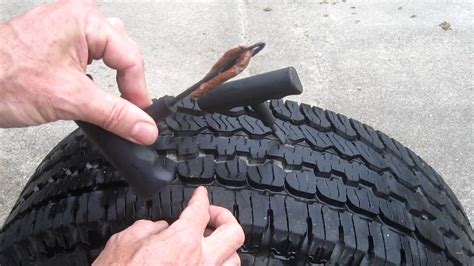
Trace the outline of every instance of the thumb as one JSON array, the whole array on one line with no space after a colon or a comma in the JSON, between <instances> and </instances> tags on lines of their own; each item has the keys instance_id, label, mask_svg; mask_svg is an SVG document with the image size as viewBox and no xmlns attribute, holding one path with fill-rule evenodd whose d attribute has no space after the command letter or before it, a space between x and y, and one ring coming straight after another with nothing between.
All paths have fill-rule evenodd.
<instances>
[{"instance_id":1,"label":"thumb","mask_svg":"<svg viewBox=\"0 0 474 266\"><path fill-rule=\"evenodd\" d=\"M84 75L82 81L85 91L80 97L87 97L81 101L83 105L79 107L79 116L77 119L97 125L111 132L135 143L149 145L156 141L158 134L158 129L153 119L146 113L138 107L130 102L120 97L106 92L101 89L91 80Z\"/></svg>"}]
</instances>

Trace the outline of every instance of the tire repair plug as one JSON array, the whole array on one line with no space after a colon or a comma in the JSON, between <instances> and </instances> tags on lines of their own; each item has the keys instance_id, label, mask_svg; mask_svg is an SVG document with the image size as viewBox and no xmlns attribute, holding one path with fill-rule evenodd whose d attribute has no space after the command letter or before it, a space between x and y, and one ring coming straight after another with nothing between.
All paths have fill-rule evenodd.
<instances>
[{"instance_id":1,"label":"tire repair plug","mask_svg":"<svg viewBox=\"0 0 474 266\"><path fill-rule=\"evenodd\" d=\"M257 116L266 126L270 128L281 143L285 143L286 139L282 131L276 127L272 113L264 102L270 99L279 99L289 95L302 94L302 87L295 69L290 67L230 82L223 83L239 74L248 66L250 59L265 47L265 43L261 42L248 46L239 46L231 49L222 56L202 79L177 96L164 96L153 101L151 105L144 109L157 123L165 119L177 110L176 104L189 95L195 100L203 111L210 112L224 112L238 106L251 106ZM76 121L79 127L109 162L128 182L141 196L148 198L174 180L174 169L165 156L159 156L154 149L154 145L148 146L133 143L95 125L82 121Z\"/></svg>"}]
</instances>

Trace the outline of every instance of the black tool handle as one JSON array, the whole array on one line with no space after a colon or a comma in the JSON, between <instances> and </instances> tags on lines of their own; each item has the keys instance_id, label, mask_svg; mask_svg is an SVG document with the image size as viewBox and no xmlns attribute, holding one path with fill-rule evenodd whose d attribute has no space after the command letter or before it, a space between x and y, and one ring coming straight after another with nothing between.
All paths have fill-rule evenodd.
<instances>
[{"instance_id":1,"label":"black tool handle","mask_svg":"<svg viewBox=\"0 0 474 266\"><path fill-rule=\"evenodd\" d=\"M292 67L289 67L238 80L225 83L201 97L197 101L201 109L207 112L223 112L238 106L253 106L271 99L279 99L289 95L302 94L302 86L296 70Z\"/></svg>"},{"instance_id":2,"label":"black tool handle","mask_svg":"<svg viewBox=\"0 0 474 266\"><path fill-rule=\"evenodd\" d=\"M152 146L141 145L133 143L118 136L95 125L82 121L75 121L85 134L96 146L102 154L139 194L144 197L149 197L171 182L174 176L173 169L166 169L166 163L162 161ZM155 102L144 110L157 122L161 121L175 111L171 104L174 98L170 96L165 96L156 100Z\"/></svg>"}]
</instances>

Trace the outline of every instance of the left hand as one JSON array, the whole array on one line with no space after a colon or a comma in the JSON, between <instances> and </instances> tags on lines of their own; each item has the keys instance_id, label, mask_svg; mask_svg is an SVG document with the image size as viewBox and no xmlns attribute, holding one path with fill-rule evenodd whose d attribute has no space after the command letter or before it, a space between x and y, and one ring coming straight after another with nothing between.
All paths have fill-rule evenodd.
<instances>
[{"instance_id":1,"label":"left hand","mask_svg":"<svg viewBox=\"0 0 474 266\"><path fill-rule=\"evenodd\" d=\"M124 138L140 144L152 144L158 136L158 129L153 119L141 109L151 104L145 82L143 59L137 44L128 36L123 24L119 19L106 19L94 1L88 0L67 0L38 7L27 13L0 25L0 127L20 127L36 125L59 120L81 120L95 124ZM122 97L108 93L101 89L85 75L87 65L93 60L103 59L104 63L111 68L117 70L117 81Z\"/></svg>"}]
</instances>

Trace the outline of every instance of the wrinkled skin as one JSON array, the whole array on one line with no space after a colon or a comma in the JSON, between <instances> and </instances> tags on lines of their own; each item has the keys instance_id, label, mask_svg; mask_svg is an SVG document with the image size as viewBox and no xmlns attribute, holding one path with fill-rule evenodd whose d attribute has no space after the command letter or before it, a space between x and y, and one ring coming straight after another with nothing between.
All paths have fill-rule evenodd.
<instances>
[{"instance_id":1,"label":"wrinkled skin","mask_svg":"<svg viewBox=\"0 0 474 266\"><path fill-rule=\"evenodd\" d=\"M137 221L131 226L125 230L112 236L108 242L104 250L95 261L94 265L110 265L114 264L121 265L240 265L240 259L236 251L244 242L244 232L232 214L225 208L210 205L206 189L200 186L194 193L191 199L177 221L170 225L163 221L154 222L142 220Z\"/></svg>"},{"instance_id":2,"label":"wrinkled skin","mask_svg":"<svg viewBox=\"0 0 474 266\"><path fill-rule=\"evenodd\" d=\"M152 118L140 109L151 104L145 81L143 59L137 44L129 38L122 22L118 19L106 19L93 1L64 1L39 7L0 26L0 115L0 127L21 127L37 125L58 120L81 120L93 123L137 143L152 144L158 136L158 130ZM117 83L123 98L105 92L85 75L87 64L96 59L102 59L109 68L117 70Z\"/></svg>"},{"instance_id":3,"label":"wrinkled skin","mask_svg":"<svg viewBox=\"0 0 474 266\"><path fill-rule=\"evenodd\" d=\"M128 36L122 22L118 19L105 19L93 1L70 0L42 6L0 25L0 127L23 127L37 125L59 120L82 120L95 124L137 143L152 144L158 136L158 130L152 118L140 109L151 104L145 82L143 59L138 47ZM206 189L200 186L195 192L187 207L176 222L170 225L163 221L154 221L139 220L128 228L112 236L93 265L241 265L236 250L243 244L244 238L243 230L230 212L224 208L210 205ZM87 65L93 60L102 59L106 65L117 71L117 82L122 97L115 96L102 90L85 75Z\"/></svg>"}]
</instances>

